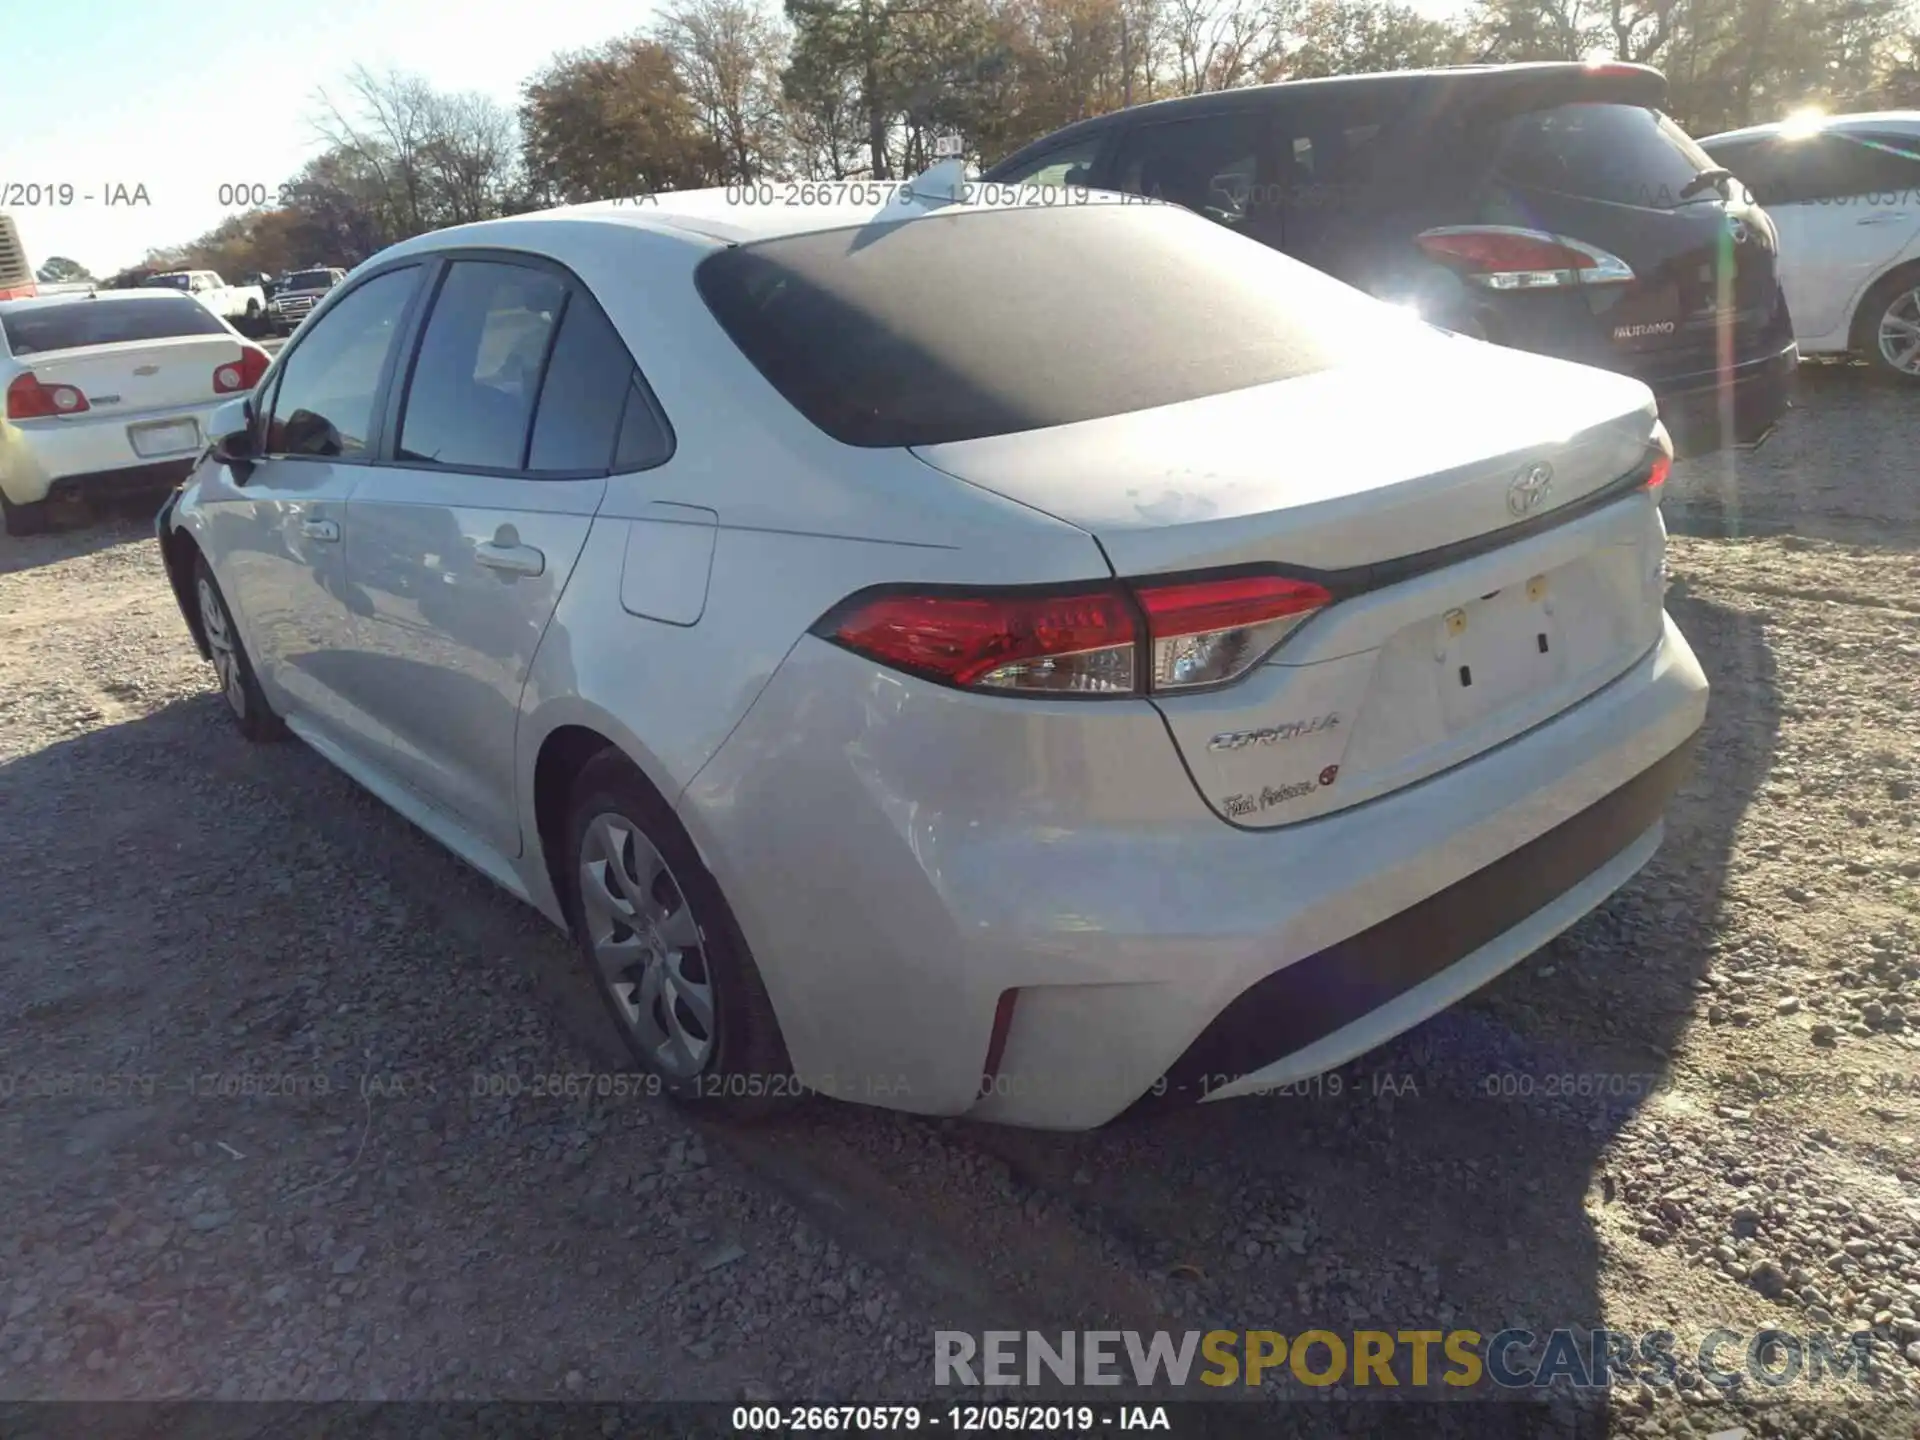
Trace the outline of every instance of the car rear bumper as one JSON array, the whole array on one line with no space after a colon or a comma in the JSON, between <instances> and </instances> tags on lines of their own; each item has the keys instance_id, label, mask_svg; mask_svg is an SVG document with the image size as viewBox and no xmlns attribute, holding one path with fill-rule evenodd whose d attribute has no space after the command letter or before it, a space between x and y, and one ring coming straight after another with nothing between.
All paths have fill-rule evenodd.
<instances>
[{"instance_id":1,"label":"car rear bumper","mask_svg":"<svg viewBox=\"0 0 1920 1440\"><path fill-rule=\"evenodd\" d=\"M1152 1091L1207 1099L1318 1073L1419 1022L1518 961L1600 902L1647 861L1662 834L1660 817L1705 714L1706 678L1670 619L1655 647L1609 686L1541 726L1430 780L1322 818L1254 835L1226 825L1200 804L1163 729L1145 705L1040 706L923 687L819 641L803 640L726 746L681 799L681 813L728 894L773 998L799 1079L832 1095L917 1111L1063 1129L1101 1125Z\"/></svg>"},{"instance_id":2,"label":"car rear bumper","mask_svg":"<svg viewBox=\"0 0 1920 1440\"><path fill-rule=\"evenodd\" d=\"M0 422L0 491L15 505L67 494L98 495L162 490L189 475L203 445L215 399L135 413L74 419ZM193 447L153 456L141 456L132 443L128 427L180 419L194 419L198 437Z\"/></svg>"},{"instance_id":3,"label":"car rear bumper","mask_svg":"<svg viewBox=\"0 0 1920 1440\"><path fill-rule=\"evenodd\" d=\"M1676 454L1683 457L1758 440L1777 423L1787 409L1799 362L1798 346L1790 342L1778 350L1722 370L1715 369L1651 382L1658 401L1661 417L1675 443Z\"/></svg>"}]
</instances>

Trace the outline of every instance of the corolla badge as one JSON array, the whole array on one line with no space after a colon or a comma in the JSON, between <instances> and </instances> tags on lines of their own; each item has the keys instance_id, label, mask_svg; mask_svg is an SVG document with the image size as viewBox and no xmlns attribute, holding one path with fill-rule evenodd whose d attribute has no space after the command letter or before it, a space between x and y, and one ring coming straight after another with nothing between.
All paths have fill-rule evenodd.
<instances>
[{"instance_id":1,"label":"corolla badge","mask_svg":"<svg viewBox=\"0 0 1920 1440\"><path fill-rule=\"evenodd\" d=\"M1507 505L1512 515L1521 516L1529 514L1541 504L1550 490L1554 472L1550 465L1541 462L1520 473L1508 488Z\"/></svg>"}]
</instances>

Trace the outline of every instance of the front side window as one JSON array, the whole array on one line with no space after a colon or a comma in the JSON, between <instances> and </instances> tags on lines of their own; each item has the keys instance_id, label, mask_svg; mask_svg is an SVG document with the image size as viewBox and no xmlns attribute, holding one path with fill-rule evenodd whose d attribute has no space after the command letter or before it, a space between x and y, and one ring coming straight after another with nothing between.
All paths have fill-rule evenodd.
<instances>
[{"instance_id":1,"label":"front side window","mask_svg":"<svg viewBox=\"0 0 1920 1440\"><path fill-rule=\"evenodd\" d=\"M345 296L305 332L283 363L265 445L269 454L323 457L363 457L370 443L380 379L419 275L415 266L377 275Z\"/></svg>"},{"instance_id":2,"label":"front side window","mask_svg":"<svg viewBox=\"0 0 1920 1440\"><path fill-rule=\"evenodd\" d=\"M413 368L400 427L398 459L460 469L524 470L540 378L567 291L564 283L549 272L520 265L487 261L457 261L449 268L431 312Z\"/></svg>"},{"instance_id":3,"label":"front side window","mask_svg":"<svg viewBox=\"0 0 1920 1440\"><path fill-rule=\"evenodd\" d=\"M1884 196L1887 204L1905 204L1920 185L1920 141L1896 136L1841 134L1816 134L1807 136L1775 138L1747 145L1719 157L1762 205L1808 204Z\"/></svg>"}]
</instances>

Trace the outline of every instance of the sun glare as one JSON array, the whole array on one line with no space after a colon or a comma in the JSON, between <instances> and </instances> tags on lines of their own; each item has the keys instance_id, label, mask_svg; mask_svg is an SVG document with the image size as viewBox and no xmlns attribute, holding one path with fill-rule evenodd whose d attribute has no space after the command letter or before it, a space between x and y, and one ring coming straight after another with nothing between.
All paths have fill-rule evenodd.
<instances>
[{"instance_id":1,"label":"sun glare","mask_svg":"<svg viewBox=\"0 0 1920 1440\"><path fill-rule=\"evenodd\" d=\"M1815 107L1808 107L1791 112L1783 122L1781 133L1784 137L1800 138L1817 133L1823 126L1827 118L1825 112Z\"/></svg>"}]
</instances>

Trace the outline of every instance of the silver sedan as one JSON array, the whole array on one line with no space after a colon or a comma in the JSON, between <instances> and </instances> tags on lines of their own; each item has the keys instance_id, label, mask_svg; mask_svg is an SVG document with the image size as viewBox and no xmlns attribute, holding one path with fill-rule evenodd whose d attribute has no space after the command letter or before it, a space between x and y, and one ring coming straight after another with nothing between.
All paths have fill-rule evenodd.
<instances>
[{"instance_id":1,"label":"silver sedan","mask_svg":"<svg viewBox=\"0 0 1920 1440\"><path fill-rule=\"evenodd\" d=\"M1345 1062L1481 986L1603 901L1652 855L1707 702L1702 670L1663 609L1661 490L1671 451L1641 383L1443 333L1185 211L1078 191L1038 207L971 203L931 185L809 207L737 205L717 190L491 221L408 240L372 259L327 297L250 395L217 418L217 446L159 517L160 543L188 624L248 740L292 733L575 938L648 1088L756 1112L805 1091L919 1112L1069 1129L1101 1124L1138 1103L1251 1095Z\"/></svg>"}]
</instances>

